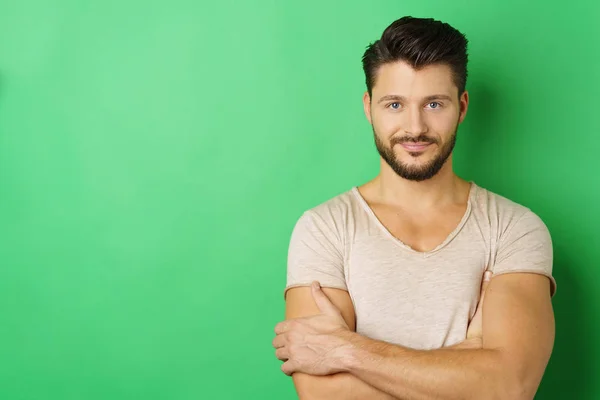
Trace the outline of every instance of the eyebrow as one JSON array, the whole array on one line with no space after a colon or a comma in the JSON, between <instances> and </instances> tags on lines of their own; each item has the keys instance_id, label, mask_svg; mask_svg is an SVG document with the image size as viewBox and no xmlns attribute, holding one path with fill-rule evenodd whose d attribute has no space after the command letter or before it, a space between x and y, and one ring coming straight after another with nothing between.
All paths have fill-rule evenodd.
<instances>
[{"instance_id":1,"label":"eyebrow","mask_svg":"<svg viewBox=\"0 0 600 400\"><path fill-rule=\"evenodd\" d=\"M406 101L406 98L404 96L396 95L385 95L378 100L378 103L381 103L385 101L395 100L396 101ZM425 102L435 100L445 100L452 101L452 98L450 96L442 94L438 94L434 95L428 96L423 99Z\"/></svg>"}]
</instances>

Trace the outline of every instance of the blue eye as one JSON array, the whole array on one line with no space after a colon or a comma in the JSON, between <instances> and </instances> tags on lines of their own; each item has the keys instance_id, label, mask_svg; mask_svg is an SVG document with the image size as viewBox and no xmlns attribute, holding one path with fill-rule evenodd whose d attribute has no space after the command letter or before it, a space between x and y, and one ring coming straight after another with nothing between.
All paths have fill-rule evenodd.
<instances>
[{"instance_id":1,"label":"blue eye","mask_svg":"<svg viewBox=\"0 0 600 400\"><path fill-rule=\"evenodd\" d=\"M438 108L442 105L438 102L431 102L427 105L431 107L429 108L436 109Z\"/></svg>"},{"instance_id":2,"label":"blue eye","mask_svg":"<svg viewBox=\"0 0 600 400\"><path fill-rule=\"evenodd\" d=\"M389 105L390 107L396 110L400 108L400 103L398 102L394 102Z\"/></svg>"}]
</instances>

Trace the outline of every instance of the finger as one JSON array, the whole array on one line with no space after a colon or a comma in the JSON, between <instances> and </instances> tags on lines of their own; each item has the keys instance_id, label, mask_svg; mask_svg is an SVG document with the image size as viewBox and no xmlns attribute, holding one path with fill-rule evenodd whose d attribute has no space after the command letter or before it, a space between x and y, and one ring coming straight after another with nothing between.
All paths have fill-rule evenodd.
<instances>
[{"instance_id":1,"label":"finger","mask_svg":"<svg viewBox=\"0 0 600 400\"><path fill-rule=\"evenodd\" d=\"M319 282L314 281L312 285L312 292L314 300L318 307L321 313L331 315L339 315L340 311L331 302L327 296L323 291L320 286Z\"/></svg>"},{"instance_id":2,"label":"finger","mask_svg":"<svg viewBox=\"0 0 600 400\"><path fill-rule=\"evenodd\" d=\"M287 342L287 339L285 334L280 334L282 335L278 335L273 339L272 344L275 349L285 346Z\"/></svg>"},{"instance_id":3,"label":"finger","mask_svg":"<svg viewBox=\"0 0 600 400\"><path fill-rule=\"evenodd\" d=\"M482 301L484 296L491 279L492 274L491 271L486 271L484 274L481 291L480 300L480 304Z\"/></svg>"},{"instance_id":4,"label":"finger","mask_svg":"<svg viewBox=\"0 0 600 400\"><path fill-rule=\"evenodd\" d=\"M487 287L490 281L492 276L492 272L488 270L484 272L483 278L482 287Z\"/></svg>"},{"instance_id":5,"label":"finger","mask_svg":"<svg viewBox=\"0 0 600 400\"><path fill-rule=\"evenodd\" d=\"M275 327L275 334L279 335L284 333L288 331L290 328L290 321L288 320L278 323Z\"/></svg>"},{"instance_id":6,"label":"finger","mask_svg":"<svg viewBox=\"0 0 600 400\"><path fill-rule=\"evenodd\" d=\"M292 361L288 360L282 364L281 369L286 375L291 376L295 371L296 373L297 368L296 364Z\"/></svg>"},{"instance_id":7,"label":"finger","mask_svg":"<svg viewBox=\"0 0 600 400\"><path fill-rule=\"evenodd\" d=\"M491 275L492 275L491 271L487 271L484 273L483 280L481 290L480 297L476 310L476 311L472 319L472 321L476 319L477 317L481 315L483 307L483 304L485 293L491 279Z\"/></svg>"},{"instance_id":8,"label":"finger","mask_svg":"<svg viewBox=\"0 0 600 400\"><path fill-rule=\"evenodd\" d=\"M287 361L289 358L289 352L287 348L288 347L284 347L276 349L275 354L278 359L282 361Z\"/></svg>"},{"instance_id":9,"label":"finger","mask_svg":"<svg viewBox=\"0 0 600 400\"><path fill-rule=\"evenodd\" d=\"M481 316L483 307L483 298L481 298L478 304L474 315L472 319L472 321L477 319L477 318Z\"/></svg>"},{"instance_id":10,"label":"finger","mask_svg":"<svg viewBox=\"0 0 600 400\"><path fill-rule=\"evenodd\" d=\"M482 321L482 302L480 302L477 307L475 312L473 316L470 320L468 324L467 331L467 337L471 337L473 333L476 333L480 331L481 327L480 325Z\"/></svg>"}]
</instances>

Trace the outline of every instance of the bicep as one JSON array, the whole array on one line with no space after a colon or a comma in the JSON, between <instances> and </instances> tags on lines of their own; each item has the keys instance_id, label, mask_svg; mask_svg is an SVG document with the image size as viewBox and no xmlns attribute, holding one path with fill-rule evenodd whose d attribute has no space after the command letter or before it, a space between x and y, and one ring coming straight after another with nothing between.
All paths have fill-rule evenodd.
<instances>
[{"instance_id":1,"label":"bicep","mask_svg":"<svg viewBox=\"0 0 600 400\"><path fill-rule=\"evenodd\" d=\"M550 357L554 343L555 329L555 324L549 288L550 282L548 278L540 274L522 273L510 273L494 277L487 288L483 307L483 347L498 350L502 355L508 371L512 371L516 374L515 379L519 381L527 392L533 394L537 389Z\"/></svg>"},{"instance_id":2,"label":"bicep","mask_svg":"<svg viewBox=\"0 0 600 400\"><path fill-rule=\"evenodd\" d=\"M319 314L319 310L312 296L311 287L297 287L288 290L286 294L286 300L285 315L286 319L300 318ZM351 330L355 331L356 323L354 306L348 292L344 290L323 287L323 291L334 305L340 310L345 321Z\"/></svg>"}]
</instances>

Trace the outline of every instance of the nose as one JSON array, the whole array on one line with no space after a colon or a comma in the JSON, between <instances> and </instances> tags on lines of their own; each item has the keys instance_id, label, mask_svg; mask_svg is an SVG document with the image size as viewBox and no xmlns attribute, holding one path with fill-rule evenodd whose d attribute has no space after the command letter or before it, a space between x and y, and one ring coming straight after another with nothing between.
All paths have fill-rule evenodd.
<instances>
[{"instance_id":1,"label":"nose","mask_svg":"<svg viewBox=\"0 0 600 400\"><path fill-rule=\"evenodd\" d=\"M409 112L405 114L407 118L404 129L406 132L412 136L418 136L427 132L428 128L424 117L422 114L422 110L418 108L412 108Z\"/></svg>"}]
</instances>

